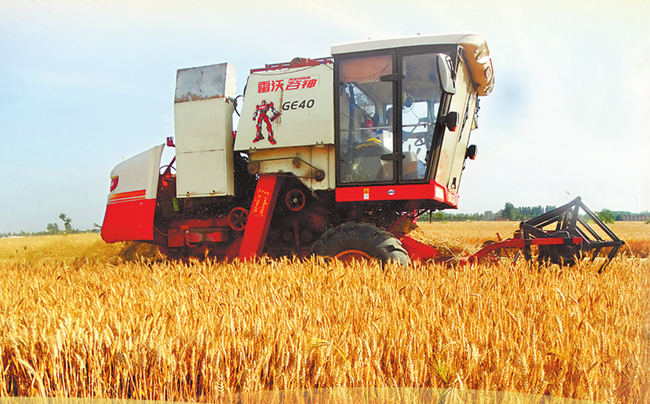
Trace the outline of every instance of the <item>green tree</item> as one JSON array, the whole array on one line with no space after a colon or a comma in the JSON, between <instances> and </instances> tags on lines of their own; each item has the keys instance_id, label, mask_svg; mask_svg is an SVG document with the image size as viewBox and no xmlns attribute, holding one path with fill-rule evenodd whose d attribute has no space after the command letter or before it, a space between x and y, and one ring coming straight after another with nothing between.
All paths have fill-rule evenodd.
<instances>
[{"instance_id":1,"label":"green tree","mask_svg":"<svg viewBox=\"0 0 650 404\"><path fill-rule=\"evenodd\" d=\"M508 202L507 202L502 212L502 216L504 219L511 220L517 220L519 217L519 213L512 203Z\"/></svg>"},{"instance_id":2,"label":"green tree","mask_svg":"<svg viewBox=\"0 0 650 404\"><path fill-rule=\"evenodd\" d=\"M615 219L613 212L607 209L604 209L599 212L596 213L597 217L604 223L614 223Z\"/></svg>"},{"instance_id":3,"label":"green tree","mask_svg":"<svg viewBox=\"0 0 650 404\"><path fill-rule=\"evenodd\" d=\"M59 214L59 218L63 221L65 230L66 233L70 233L72 231L71 222L71 218L67 217L64 213Z\"/></svg>"},{"instance_id":4,"label":"green tree","mask_svg":"<svg viewBox=\"0 0 650 404\"><path fill-rule=\"evenodd\" d=\"M59 230L58 224L54 223L48 223L47 226L47 233L52 234L56 234L60 233L60 228Z\"/></svg>"}]
</instances>

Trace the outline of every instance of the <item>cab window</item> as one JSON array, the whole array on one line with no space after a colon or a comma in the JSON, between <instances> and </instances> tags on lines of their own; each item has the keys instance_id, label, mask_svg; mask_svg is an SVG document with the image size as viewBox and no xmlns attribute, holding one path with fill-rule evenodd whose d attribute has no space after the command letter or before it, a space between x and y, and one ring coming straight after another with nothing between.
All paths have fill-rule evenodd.
<instances>
[{"instance_id":1,"label":"cab window","mask_svg":"<svg viewBox=\"0 0 650 404\"><path fill-rule=\"evenodd\" d=\"M389 160L382 160L380 156L393 153L393 121L392 117L393 83L380 80L381 76L393 73L392 55L380 55L343 59L338 66L339 151L340 183L390 182L394 181L393 163Z\"/></svg>"}]
</instances>

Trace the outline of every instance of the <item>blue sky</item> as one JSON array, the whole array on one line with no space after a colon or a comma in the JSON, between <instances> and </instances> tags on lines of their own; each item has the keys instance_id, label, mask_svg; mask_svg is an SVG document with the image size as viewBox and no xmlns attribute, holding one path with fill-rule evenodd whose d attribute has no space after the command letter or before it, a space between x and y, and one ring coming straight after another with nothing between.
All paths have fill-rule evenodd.
<instances>
[{"instance_id":1,"label":"blue sky","mask_svg":"<svg viewBox=\"0 0 650 404\"><path fill-rule=\"evenodd\" d=\"M0 146L2 205L0 212L0 232L43 230L63 212L72 218L74 227L87 228L102 222L111 168L121 160L162 142L173 133L173 96L176 69L228 61L237 67L240 92L249 69L298 57L326 57L333 43L427 33L477 32L486 36L494 62L496 82L493 94L483 99L478 128L471 140L479 146L478 160L469 162L460 187L460 212L499 210L508 200L516 205L559 205L579 195L593 209L650 210L650 140L650 28L650 1L556 1L470 1L464 2L418 1L276 1L216 1L0 0Z\"/></svg>"}]
</instances>

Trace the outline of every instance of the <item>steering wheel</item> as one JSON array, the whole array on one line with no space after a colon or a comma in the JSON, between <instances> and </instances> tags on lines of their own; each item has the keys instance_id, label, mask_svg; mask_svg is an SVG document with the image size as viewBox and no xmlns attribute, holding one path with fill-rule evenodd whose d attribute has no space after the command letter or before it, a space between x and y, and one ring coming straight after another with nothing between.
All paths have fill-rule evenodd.
<instances>
[{"instance_id":1,"label":"steering wheel","mask_svg":"<svg viewBox=\"0 0 650 404\"><path fill-rule=\"evenodd\" d=\"M415 139L414 146L424 146L430 143L432 137L432 133L427 132L422 134L415 134L416 129L420 126L424 126L425 128L429 126L429 121L421 121L414 125L411 131L405 136L403 136L403 140Z\"/></svg>"},{"instance_id":2,"label":"steering wheel","mask_svg":"<svg viewBox=\"0 0 650 404\"><path fill-rule=\"evenodd\" d=\"M164 174L167 170L169 167L170 174L172 169L176 174L176 170L175 166L168 164L160 167L159 172L160 174Z\"/></svg>"},{"instance_id":3,"label":"steering wheel","mask_svg":"<svg viewBox=\"0 0 650 404\"><path fill-rule=\"evenodd\" d=\"M427 145L427 143L424 136L417 138L414 143L414 146L423 146Z\"/></svg>"}]
</instances>

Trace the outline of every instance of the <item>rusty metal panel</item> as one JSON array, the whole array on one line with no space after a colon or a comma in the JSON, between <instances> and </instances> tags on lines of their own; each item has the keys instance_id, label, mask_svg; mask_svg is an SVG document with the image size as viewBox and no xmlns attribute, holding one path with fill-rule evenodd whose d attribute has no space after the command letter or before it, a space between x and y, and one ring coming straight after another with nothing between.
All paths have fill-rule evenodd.
<instances>
[{"instance_id":1,"label":"rusty metal panel","mask_svg":"<svg viewBox=\"0 0 650 404\"><path fill-rule=\"evenodd\" d=\"M236 85L236 72L234 66L227 63L218 64L181 69L177 70L175 99L175 103L223 97L235 98L237 94Z\"/></svg>"}]
</instances>

